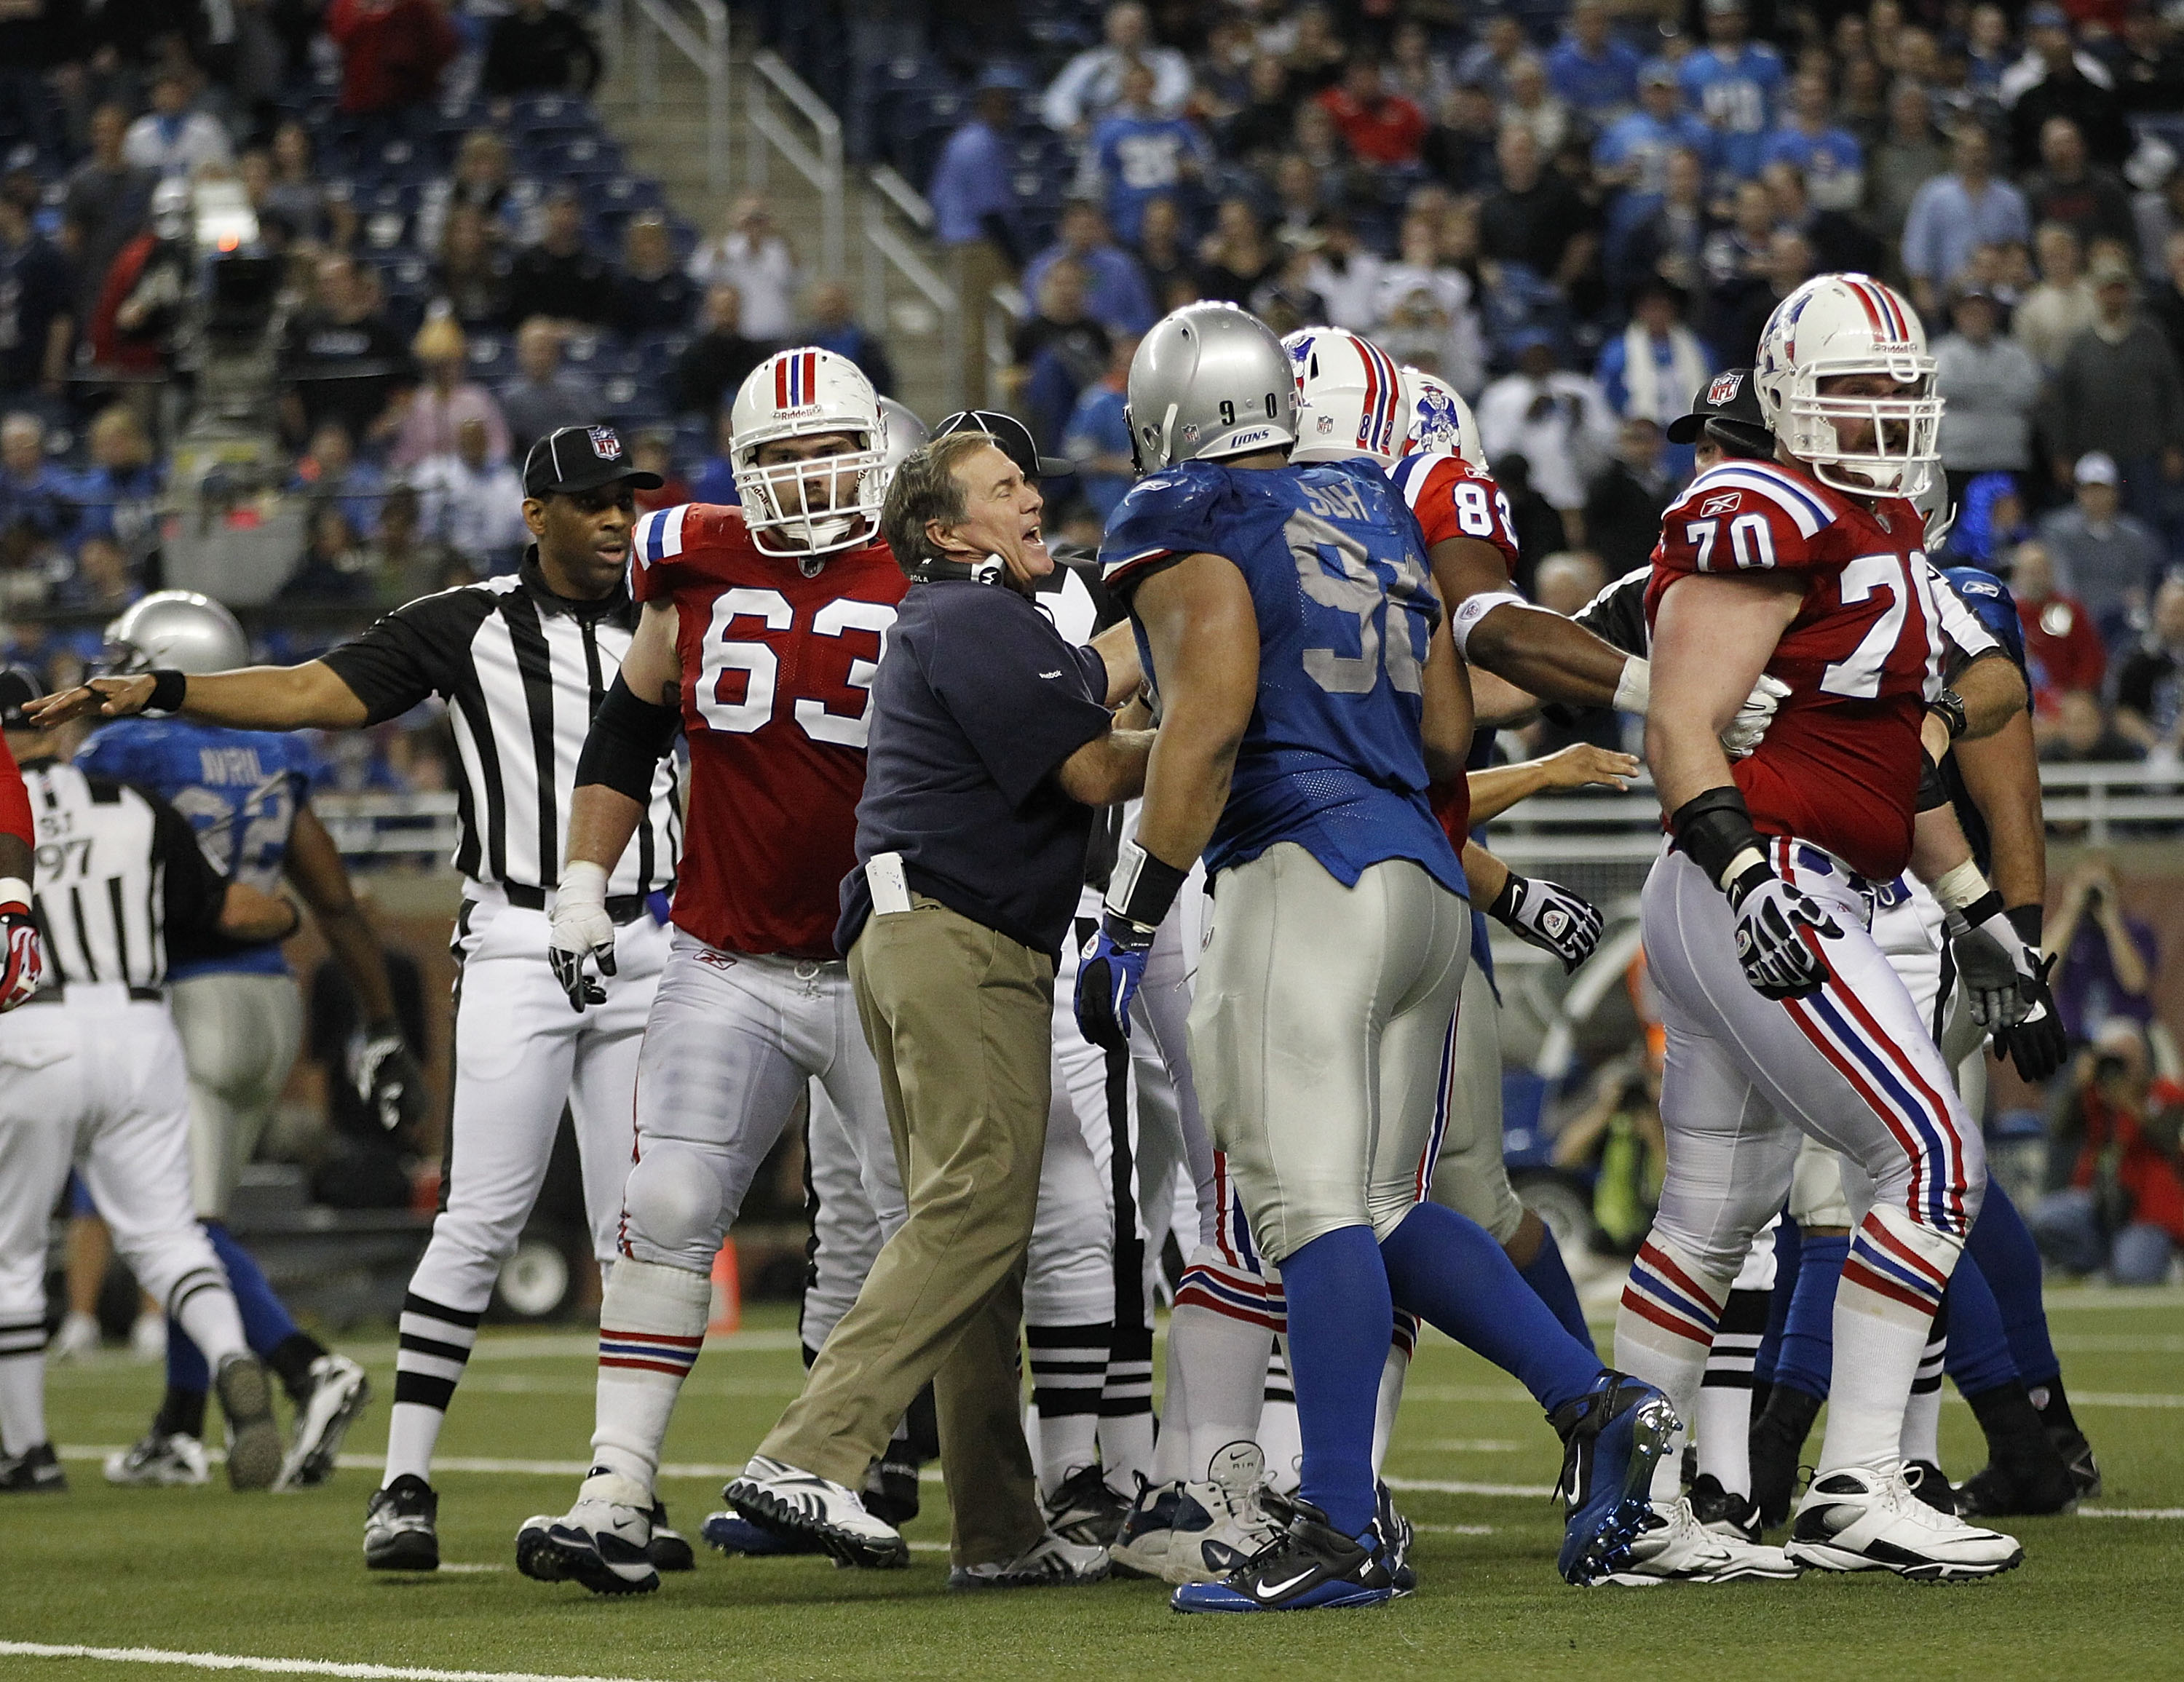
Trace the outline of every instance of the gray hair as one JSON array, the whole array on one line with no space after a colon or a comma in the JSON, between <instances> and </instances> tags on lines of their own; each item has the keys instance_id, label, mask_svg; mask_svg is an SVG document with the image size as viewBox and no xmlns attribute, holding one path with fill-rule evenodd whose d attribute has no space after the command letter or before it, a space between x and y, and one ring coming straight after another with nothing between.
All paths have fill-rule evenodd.
<instances>
[{"instance_id":1,"label":"gray hair","mask_svg":"<svg viewBox=\"0 0 2184 1682\"><path fill-rule=\"evenodd\" d=\"M948 559L930 537L927 526L933 521L948 526L963 522L968 513L967 493L955 471L965 459L983 448L997 448L993 438L983 432L968 430L948 434L912 452L895 468L886 494L882 515L882 532L900 568L911 576L926 565Z\"/></svg>"}]
</instances>

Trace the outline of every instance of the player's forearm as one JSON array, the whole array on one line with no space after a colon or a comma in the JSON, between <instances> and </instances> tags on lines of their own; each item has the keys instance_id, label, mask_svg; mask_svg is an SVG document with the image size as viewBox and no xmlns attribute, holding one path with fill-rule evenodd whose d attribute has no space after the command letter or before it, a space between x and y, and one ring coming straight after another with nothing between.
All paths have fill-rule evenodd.
<instances>
[{"instance_id":1,"label":"player's forearm","mask_svg":"<svg viewBox=\"0 0 2184 1682\"><path fill-rule=\"evenodd\" d=\"M1185 727L1179 732L1171 720L1157 734L1150 757L1138 833L1139 844L1154 856L1178 868L1186 868L1204 852L1227 801L1241 732L1228 738Z\"/></svg>"},{"instance_id":2,"label":"player's forearm","mask_svg":"<svg viewBox=\"0 0 2184 1682\"><path fill-rule=\"evenodd\" d=\"M1462 852L1462 865L1474 906L1489 905L1498 899L1511 873L1507 866L1476 841L1467 839Z\"/></svg>"},{"instance_id":3,"label":"player's forearm","mask_svg":"<svg viewBox=\"0 0 2184 1682\"><path fill-rule=\"evenodd\" d=\"M301 918L297 906L285 899L266 894L242 883L231 883L227 885L217 922L220 931L231 938L247 943L285 940L299 928Z\"/></svg>"},{"instance_id":4,"label":"player's forearm","mask_svg":"<svg viewBox=\"0 0 2184 1682\"><path fill-rule=\"evenodd\" d=\"M1917 879L1930 887L1938 884L1953 871L1972 861L1972 852L1952 805L1944 804L1915 814L1909 868Z\"/></svg>"},{"instance_id":5,"label":"player's forearm","mask_svg":"<svg viewBox=\"0 0 2184 1682\"><path fill-rule=\"evenodd\" d=\"M368 721L365 703L324 663L314 661L292 667L259 666L223 673L194 675L186 678L181 712L191 719L242 729L282 731L300 728L342 729L360 727Z\"/></svg>"},{"instance_id":6,"label":"player's forearm","mask_svg":"<svg viewBox=\"0 0 2184 1682\"><path fill-rule=\"evenodd\" d=\"M1055 778L1065 794L1081 804L1100 807L1135 798L1144 791L1146 767L1156 734L1151 731L1110 730L1073 752L1057 770Z\"/></svg>"},{"instance_id":7,"label":"player's forearm","mask_svg":"<svg viewBox=\"0 0 2184 1682\"><path fill-rule=\"evenodd\" d=\"M566 857L568 863L588 862L597 865L611 876L644 815L644 805L604 783L579 783L571 797Z\"/></svg>"},{"instance_id":8,"label":"player's forearm","mask_svg":"<svg viewBox=\"0 0 2184 1682\"><path fill-rule=\"evenodd\" d=\"M1549 786L1543 761L1532 760L1471 771L1468 775L1471 822L1476 826L1488 822Z\"/></svg>"},{"instance_id":9,"label":"player's forearm","mask_svg":"<svg viewBox=\"0 0 2184 1682\"><path fill-rule=\"evenodd\" d=\"M34 874L34 855L30 843L12 833L0 833L0 878L12 878L28 883L32 881Z\"/></svg>"},{"instance_id":10,"label":"player's forearm","mask_svg":"<svg viewBox=\"0 0 2184 1682\"><path fill-rule=\"evenodd\" d=\"M2020 712L1992 736L1979 740L1960 740L1955 749L1955 762L1970 799L1986 823L1990 839L1989 877L2010 908L2043 905L2047 890L2044 820L2036 745L2029 714Z\"/></svg>"},{"instance_id":11,"label":"player's forearm","mask_svg":"<svg viewBox=\"0 0 2184 1682\"><path fill-rule=\"evenodd\" d=\"M1577 623L1550 610L1512 602L1500 604L1486 614L1470 633L1466 654L1470 663L1540 699L1586 706L1612 706L1618 704L1618 689L1631 657Z\"/></svg>"}]
</instances>

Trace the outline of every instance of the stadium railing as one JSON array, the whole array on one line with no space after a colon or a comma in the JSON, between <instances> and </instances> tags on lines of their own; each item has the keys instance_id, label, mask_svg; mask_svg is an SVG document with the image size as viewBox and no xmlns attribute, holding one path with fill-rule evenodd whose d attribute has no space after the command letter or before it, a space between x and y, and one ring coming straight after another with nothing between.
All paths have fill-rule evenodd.
<instances>
[{"instance_id":1,"label":"stadium railing","mask_svg":"<svg viewBox=\"0 0 2184 1682\"><path fill-rule=\"evenodd\" d=\"M863 195L864 265L866 286L865 320L878 331L881 324L901 321L889 309L889 273L898 276L921 295L939 327L942 350L943 401L936 413L950 413L964 407L963 374L964 315L960 274L944 276L923 253L919 242L932 241L937 220L929 203L894 168L882 164L868 172L872 191Z\"/></svg>"},{"instance_id":2,"label":"stadium railing","mask_svg":"<svg viewBox=\"0 0 2184 1682\"><path fill-rule=\"evenodd\" d=\"M730 19L723 0L605 0L599 14L603 37L617 60L631 54L640 109L650 116L660 107L660 45L663 39L689 60L706 83L707 181L715 192L727 192L731 184Z\"/></svg>"},{"instance_id":3,"label":"stadium railing","mask_svg":"<svg viewBox=\"0 0 2184 1682\"><path fill-rule=\"evenodd\" d=\"M820 272L829 281L843 278L846 259L846 183L842 123L829 105L774 52L764 48L752 56L746 88L749 121L752 133L747 170L751 186L760 192L767 188L771 153L777 152L819 194L822 208ZM811 138L800 134L772 103L775 94L809 125Z\"/></svg>"}]
</instances>

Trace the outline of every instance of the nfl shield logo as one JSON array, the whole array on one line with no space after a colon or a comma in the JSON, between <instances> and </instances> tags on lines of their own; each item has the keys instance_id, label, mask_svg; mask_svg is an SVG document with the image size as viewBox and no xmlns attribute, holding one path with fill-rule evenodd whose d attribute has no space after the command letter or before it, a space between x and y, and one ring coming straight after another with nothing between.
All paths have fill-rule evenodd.
<instances>
[{"instance_id":1,"label":"nfl shield logo","mask_svg":"<svg viewBox=\"0 0 2184 1682\"><path fill-rule=\"evenodd\" d=\"M1717 407L1725 406L1736 398L1742 381L1742 375L1735 371L1718 375L1709 386L1707 394L1708 403Z\"/></svg>"},{"instance_id":2,"label":"nfl shield logo","mask_svg":"<svg viewBox=\"0 0 2184 1682\"><path fill-rule=\"evenodd\" d=\"M612 462L621 459L623 452L618 435L613 428L607 426L595 426L588 429L588 437L596 457L604 461Z\"/></svg>"}]
</instances>

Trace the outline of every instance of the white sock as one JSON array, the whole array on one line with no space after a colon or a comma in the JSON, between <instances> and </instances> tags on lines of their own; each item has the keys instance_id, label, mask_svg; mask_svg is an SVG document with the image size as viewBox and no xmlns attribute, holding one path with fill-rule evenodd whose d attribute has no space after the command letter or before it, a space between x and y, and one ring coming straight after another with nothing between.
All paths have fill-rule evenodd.
<instances>
[{"instance_id":1,"label":"white sock","mask_svg":"<svg viewBox=\"0 0 2184 1682\"><path fill-rule=\"evenodd\" d=\"M169 1312L203 1354L209 1370L216 1377L224 1361L235 1355L249 1353L236 1300L224 1274L202 1270L185 1276L169 1295Z\"/></svg>"},{"instance_id":2,"label":"white sock","mask_svg":"<svg viewBox=\"0 0 2184 1682\"><path fill-rule=\"evenodd\" d=\"M1917 1461L1939 1465L1938 1427L1947 1339L1946 1322L1938 1317L1926 1341L1906 1408L1901 1440L1901 1456L1906 1462Z\"/></svg>"},{"instance_id":3,"label":"white sock","mask_svg":"<svg viewBox=\"0 0 2184 1682\"><path fill-rule=\"evenodd\" d=\"M1188 1444L1190 1412L1185 1369L1178 1360L1175 1325L1172 1321L1165 1385L1159 1408L1158 1425L1150 1477L1153 1483L1164 1485L1186 1478L1189 1466Z\"/></svg>"},{"instance_id":4,"label":"white sock","mask_svg":"<svg viewBox=\"0 0 2184 1682\"><path fill-rule=\"evenodd\" d=\"M1176 1478L1203 1482L1213 1456L1233 1442L1258 1440L1273 1334L1266 1303L1268 1288L1262 1276L1223 1262L1215 1247L1203 1245L1195 1254L1178 1289L1168 1345L1170 1413L1164 1415L1158 1471ZM1181 1419L1175 1418L1173 1399L1179 1384L1184 1399Z\"/></svg>"},{"instance_id":5,"label":"white sock","mask_svg":"<svg viewBox=\"0 0 2184 1682\"><path fill-rule=\"evenodd\" d=\"M711 1285L708 1273L624 1257L614 1267L603 1293L593 1463L652 1489L664 1436L681 1386L701 1349L711 1307Z\"/></svg>"},{"instance_id":6,"label":"white sock","mask_svg":"<svg viewBox=\"0 0 2184 1682\"><path fill-rule=\"evenodd\" d=\"M43 1403L44 1352L41 1346L25 1352L0 1355L0 1453L18 1456L47 1440Z\"/></svg>"},{"instance_id":7,"label":"white sock","mask_svg":"<svg viewBox=\"0 0 2184 1682\"><path fill-rule=\"evenodd\" d=\"M1278 1345L1272 1353L1266 1370L1258 1439L1264 1456L1268 1484L1279 1494L1293 1495L1301 1484L1302 1448L1295 1395L1284 1349Z\"/></svg>"},{"instance_id":8,"label":"white sock","mask_svg":"<svg viewBox=\"0 0 2184 1682\"><path fill-rule=\"evenodd\" d=\"M1717 1273L1663 1235L1658 1226L1648 1236L1632 1266L1618 1311L1614 1345L1614 1367L1663 1390L1686 1428L1678 1437L1685 1438L1695 1418L1708 1357L1736 1273ZM1673 1502L1680 1494L1680 1455L1669 1454L1656 1464L1652 1494L1656 1502Z\"/></svg>"},{"instance_id":9,"label":"white sock","mask_svg":"<svg viewBox=\"0 0 2184 1682\"><path fill-rule=\"evenodd\" d=\"M1102 1393L1098 1435L1100 1460L1110 1489L1126 1497L1134 1496L1140 1479L1150 1479L1156 1452L1156 1429L1151 1401L1151 1362L1148 1337L1145 1357L1111 1356Z\"/></svg>"},{"instance_id":10,"label":"white sock","mask_svg":"<svg viewBox=\"0 0 2184 1682\"><path fill-rule=\"evenodd\" d=\"M1418 1334L1418 1318L1400 1309L1396 1312L1394 1333L1382 1373L1377 1398L1372 1462L1376 1479L1381 1473L1390 1444Z\"/></svg>"},{"instance_id":11,"label":"white sock","mask_svg":"<svg viewBox=\"0 0 2184 1682\"><path fill-rule=\"evenodd\" d=\"M1877 1471L1901 1459L1906 1411L1936 1309L1963 1244L1960 1240L1919 1225L1895 1207L1877 1206L1869 1211L1852 1238L1833 1312L1834 1351L1825 1432L1818 1465L1819 1473L1852 1466Z\"/></svg>"}]
</instances>

